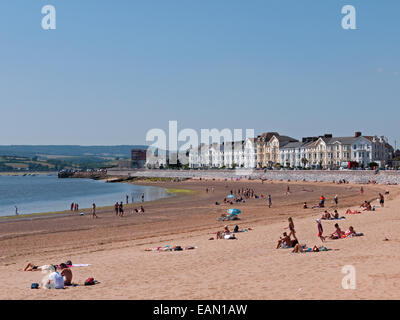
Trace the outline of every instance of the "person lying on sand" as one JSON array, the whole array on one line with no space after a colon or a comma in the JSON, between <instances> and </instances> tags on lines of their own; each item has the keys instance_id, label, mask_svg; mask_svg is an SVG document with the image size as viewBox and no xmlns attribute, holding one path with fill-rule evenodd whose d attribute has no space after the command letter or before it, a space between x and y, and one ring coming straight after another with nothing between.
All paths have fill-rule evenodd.
<instances>
[{"instance_id":1,"label":"person lying on sand","mask_svg":"<svg viewBox=\"0 0 400 320\"><path fill-rule=\"evenodd\" d=\"M319 247L315 245L313 248L300 245L301 244L296 244L296 245L293 250L292 253L307 252L313 252L328 251L328 250L325 246L321 246Z\"/></svg>"},{"instance_id":2,"label":"person lying on sand","mask_svg":"<svg viewBox=\"0 0 400 320\"><path fill-rule=\"evenodd\" d=\"M346 214L361 214L361 212L356 210L353 211L349 209L347 209L346 212Z\"/></svg>"},{"instance_id":3,"label":"person lying on sand","mask_svg":"<svg viewBox=\"0 0 400 320\"><path fill-rule=\"evenodd\" d=\"M24 267L23 271L40 271L45 270L47 269L49 265L39 266L34 265L33 263L29 262L25 268Z\"/></svg>"},{"instance_id":4,"label":"person lying on sand","mask_svg":"<svg viewBox=\"0 0 400 320\"><path fill-rule=\"evenodd\" d=\"M308 202L304 202L303 205L303 209L307 209L308 208L307 203Z\"/></svg>"}]
</instances>

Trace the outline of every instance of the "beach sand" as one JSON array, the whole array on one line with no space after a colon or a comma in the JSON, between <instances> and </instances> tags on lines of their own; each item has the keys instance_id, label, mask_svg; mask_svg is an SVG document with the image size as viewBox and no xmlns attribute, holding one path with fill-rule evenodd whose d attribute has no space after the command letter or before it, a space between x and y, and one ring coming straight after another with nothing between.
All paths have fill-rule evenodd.
<instances>
[{"instance_id":1,"label":"beach sand","mask_svg":"<svg viewBox=\"0 0 400 320\"><path fill-rule=\"evenodd\" d=\"M92 219L88 216L55 216L44 218L5 221L0 224L0 299L264 299L400 299L400 253L398 249L400 241L399 186L364 185L365 194L360 196L360 185L350 184L339 185L331 183L289 182L292 194L285 195L287 182L270 182L263 184L259 181L199 181L189 180L182 182L139 183L178 189L193 190L193 193L178 192L176 196L143 204L147 212L143 216L132 212L132 207L126 208L124 218L116 217L112 211L98 211L99 219ZM302 209L303 200L310 206L317 204L321 195L325 196L328 211L333 212L332 199L336 193L339 197L339 213L346 216L345 220L337 221L344 231L352 224L357 232L363 232L365 236L336 240L327 240L325 246L333 250L316 253L291 253L291 249L276 249L276 242L288 226L287 217L293 217L297 236L301 242L310 246L323 244L317 236L316 219L321 217L323 209ZM74 282L82 284L86 278L93 277L101 283L90 287L81 286L60 290L30 290L30 284L42 280L41 272L21 272L28 261L40 265L67 261L92 265L73 268ZM222 200L232 190L251 186L257 193L271 194L273 207L268 209L265 199L250 199L243 204L225 205ZM373 204L377 205L378 192L390 189L390 195L386 197L385 208L356 215L344 215L345 209L358 206L365 200L375 199ZM248 232L238 233L238 240L208 240L227 223L231 229L237 224L242 228L253 228ZM342 289L342 268L346 265L354 265L356 273L356 290ZM221 222L216 219L231 206L243 210L240 221ZM145 248L154 248L166 245L197 246L197 249L174 252L147 252ZM325 235L333 232L335 221L322 221ZM205 189L215 186L215 192L206 193ZM216 207L215 201L222 204ZM386 236L390 241L383 241Z\"/></svg>"}]
</instances>

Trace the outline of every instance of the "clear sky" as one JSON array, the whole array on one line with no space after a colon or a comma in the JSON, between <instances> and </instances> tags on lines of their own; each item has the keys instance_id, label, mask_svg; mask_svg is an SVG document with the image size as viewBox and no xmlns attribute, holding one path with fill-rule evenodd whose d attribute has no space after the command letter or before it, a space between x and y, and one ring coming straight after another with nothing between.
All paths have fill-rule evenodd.
<instances>
[{"instance_id":1,"label":"clear sky","mask_svg":"<svg viewBox=\"0 0 400 320\"><path fill-rule=\"evenodd\" d=\"M0 5L0 144L71 144L94 145L144 144L147 130L168 127L168 120L177 120L180 128L232 128L253 128L255 132L274 131L297 138L328 133L338 136L353 135L354 131L361 131L367 135L386 135L392 144L400 144L399 122L400 118L400 1L396 0L250 0L114 0L1 0ZM357 30L344 30L341 26L341 8L347 4L355 5L357 12ZM41 8L49 3L57 9L57 30L43 31Z\"/></svg>"}]
</instances>

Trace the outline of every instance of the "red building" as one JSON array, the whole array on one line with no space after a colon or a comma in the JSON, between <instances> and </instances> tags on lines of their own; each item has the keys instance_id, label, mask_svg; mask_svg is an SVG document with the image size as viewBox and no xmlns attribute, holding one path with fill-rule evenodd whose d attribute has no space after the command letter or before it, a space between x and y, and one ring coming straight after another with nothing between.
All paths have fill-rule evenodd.
<instances>
[{"instance_id":1,"label":"red building","mask_svg":"<svg viewBox=\"0 0 400 320\"><path fill-rule=\"evenodd\" d=\"M144 168L146 163L146 156L147 150L141 149L132 149L131 152L132 168L138 169L140 168Z\"/></svg>"}]
</instances>

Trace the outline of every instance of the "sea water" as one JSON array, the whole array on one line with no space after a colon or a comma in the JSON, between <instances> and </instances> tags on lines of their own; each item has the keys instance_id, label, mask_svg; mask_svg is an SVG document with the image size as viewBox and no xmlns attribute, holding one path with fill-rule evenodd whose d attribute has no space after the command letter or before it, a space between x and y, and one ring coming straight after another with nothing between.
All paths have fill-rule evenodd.
<instances>
[{"instance_id":1,"label":"sea water","mask_svg":"<svg viewBox=\"0 0 400 320\"><path fill-rule=\"evenodd\" d=\"M16 206L19 214L37 213L70 210L71 203L79 203L79 209L90 208L94 202L97 207L114 205L116 201L126 203L126 197L128 194L129 202L142 202L142 194L144 193L146 201L154 200L170 196L165 189L155 187L134 185L127 183L107 183L103 181L87 179L59 179L56 174L50 175L46 175L8 176L0 176L0 216L16 215Z\"/></svg>"}]
</instances>

